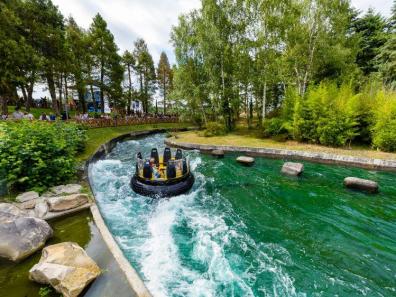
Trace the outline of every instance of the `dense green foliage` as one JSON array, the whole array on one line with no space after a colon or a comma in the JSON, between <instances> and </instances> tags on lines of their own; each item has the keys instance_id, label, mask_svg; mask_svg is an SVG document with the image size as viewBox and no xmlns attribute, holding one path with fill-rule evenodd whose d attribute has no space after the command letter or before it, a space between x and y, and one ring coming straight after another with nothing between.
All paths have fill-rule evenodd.
<instances>
[{"instance_id":1,"label":"dense green foliage","mask_svg":"<svg viewBox=\"0 0 396 297\"><path fill-rule=\"evenodd\" d=\"M375 123L372 129L373 133L373 147L386 151L396 151L396 93L389 94L385 92L381 92L377 94L377 99L375 113Z\"/></svg>"},{"instance_id":2,"label":"dense green foliage","mask_svg":"<svg viewBox=\"0 0 396 297\"><path fill-rule=\"evenodd\" d=\"M77 153L84 150L86 138L85 133L78 125L59 123L54 124L43 122L27 122L23 121L18 123L3 123L0 127L0 167L5 175L10 188L20 190L32 189L41 192L48 187L66 182L75 175L75 157Z\"/></svg>"},{"instance_id":3,"label":"dense green foliage","mask_svg":"<svg viewBox=\"0 0 396 297\"><path fill-rule=\"evenodd\" d=\"M87 109L86 97L94 97L95 88L99 89L100 99L100 111L104 111L104 102L106 97L112 108L122 113L131 111L131 100L142 100L144 112L148 112L153 106L153 96L159 84L164 99L163 110L166 111L165 100L171 89L173 76L169 63L165 63L168 59L165 53L161 56L158 73L160 77L158 82L153 59L144 40L139 38L135 43L133 54L128 51L121 57L113 35L109 29L106 22L100 14L96 14L88 30L81 28L72 17L65 19L57 7L49 0L10 0L0 2L0 56L2 57L0 65L0 96L1 114L7 114L7 105L24 105L28 111L33 104L33 90L39 83L47 85L50 95L53 112L59 114L76 92L79 100L79 110L85 113ZM99 109L97 102L93 100L94 109ZM21 93L24 99L18 98Z\"/></svg>"},{"instance_id":4,"label":"dense green foliage","mask_svg":"<svg viewBox=\"0 0 396 297\"><path fill-rule=\"evenodd\" d=\"M219 0L203 0L201 8L180 17L178 25L173 29L172 38L178 63L175 73L173 97L179 98L184 113L199 124L214 121L222 122L229 132L244 117L251 128L254 121L263 131L264 136L271 136L280 140L293 139L300 141L335 146L350 145L352 141L369 144L381 149L393 150L391 134L376 116L378 107L378 94L382 88L385 96L395 96L391 88L395 86L396 52L395 34L396 1L391 18L387 19L370 9L366 14L362 15L350 6L350 1L295 0L291 1L257 0L243 1ZM379 82L374 91L365 89L367 85ZM395 120L395 115L390 114L387 121Z\"/></svg>"},{"instance_id":5,"label":"dense green foliage","mask_svg":"<svg viewBox=\"0 0 396 297\"><path fill-rule=\"evenodd\" d=\"M206 137L208 137L224 135L226 134L226 130L223 124L216 122L208 122L206 125L204 132L203 130L203 135Z\"/></svg>"},{"instance_id":6,"label":"dense green foliage","mask_svg":"<svg viewBox=\"0 0 396 297\"><path fill-rule=\"evenodd\" d=\"M345 84L340 87L333 83L323 82L316 86L311 86L303 98L298 96L293 88L287 92L282 106L275 116L266 120L263 128L265 136L281 140L288 139L331 146L341 146L350 145L352 141L363 143L372 143L373 147L386 151L396 151L396 93L378 88L374 83L370 84L360 93L355 93L351 84Z\"/></svg>"}]
</instances>

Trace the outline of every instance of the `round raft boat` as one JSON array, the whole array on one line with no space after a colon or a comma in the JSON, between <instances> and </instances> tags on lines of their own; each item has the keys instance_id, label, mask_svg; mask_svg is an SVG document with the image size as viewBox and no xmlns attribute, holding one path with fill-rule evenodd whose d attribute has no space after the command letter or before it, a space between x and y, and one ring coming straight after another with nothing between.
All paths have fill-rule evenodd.
<instances>
[{"instance_id":1,"label":"round raft boat","mask_svg":"<svg viewBox=\"0 0 396 297\"><path fill-rule=\"evenodd\" d=\"M194 182L194 175L191 173L188 159L184 157L181 150L177 149L175 156L173 158L170 148L165 148L162 158L160 157L156 148L151 151L150 159L143 159L142 154L138 153L136 157L136 171L131 180L131 186L134 191L139 194L156 198L170 197L182 194L190 190Z\"/></svg>"}]
</instances>

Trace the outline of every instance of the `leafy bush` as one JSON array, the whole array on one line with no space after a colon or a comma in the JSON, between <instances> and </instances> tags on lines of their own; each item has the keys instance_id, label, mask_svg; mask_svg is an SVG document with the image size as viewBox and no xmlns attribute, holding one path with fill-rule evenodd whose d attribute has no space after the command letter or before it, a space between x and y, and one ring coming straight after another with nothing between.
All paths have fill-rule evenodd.
<instances>
[{"instance_id":1,"label":"leafy bush","mask_svg":"<svg viewBox=\"0 0 396 297\"><path fill-rule=\"evenodd\" d=\"M227 134L226 133L226 131L225 126L219 123L215 122L210 122L206 124L206 128L203 134L206 137L218 136Z\"/></svg>"},{"instance_id":2,"label":"leafy bush","mask_svg":"<svg viewBox=\"0 0 396 297\"><path fill-rule=\"evenodd\" d=\"M386 92L381 92L377 93L376 100L376 104L377 108L375 112L375 123L372 130L373 134L373 147L385 151L392 152L396 152L396 93Z\"/></svg>"},{"instance_id":3,"label":"leafy bush","mask_svg":"<svg viewBox=\"0 0 396 297\"><path fill-rule=\"evenodd\" d=\"M362 113L359 109L361 96L355 95L350 85L344 85L339 88L335 85L331 83L322 83L318 86L312 86L304 98L297 98L295 105L293 119L293 126L294 138L299 141L304 141L332 146L343 146L350 143L360 133L359 121L359 117Z\"/></svg>"},{"instance_id":4,"label":"leafy bush","mask_svg":"<svg viewBox=\"0 0 396 297\"><path fill-rule=\"evenodd\" d=\"M42 192L48 187L62 183L67 181L75 175L75 157L76 153L84 149L86 140L85 131L75 124L38 122L31 122L23 121L18 123L9 123L1 125L0 150L0 167L4 172L9 188L20 190L25 190L30 189Z\"/></svg>"},{"instance_id":5,"label":"leafy bush","mask_svg":"<svg viewBox=\"0 0 396 297\"><path fill-rule=\"evenodd\" d=\"M290 138L292 128L289 122L282 120L284 119L278 118L270 118L272 119L265 120L264 125L263 137L271 137L278 141L285 141L289 138Z\"/></svg>"}]
</instances>

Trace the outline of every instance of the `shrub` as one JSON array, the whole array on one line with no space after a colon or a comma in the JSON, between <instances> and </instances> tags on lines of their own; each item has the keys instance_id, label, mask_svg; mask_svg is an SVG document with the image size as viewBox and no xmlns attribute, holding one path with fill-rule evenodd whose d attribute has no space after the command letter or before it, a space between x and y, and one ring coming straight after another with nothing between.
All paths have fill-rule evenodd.
<instances>
[{"instance_id":1,"label":"shrub","mask_svg":"<svg viewBox=\"0 0 396 297\"><path fill-rule=\"evenodd\" d=\"M392 152L396 151L396 92L379 92L376 97L375 123L372 129L373 135L373 147L385 151Z\"/></svg>"},{"instance_id":2,"label":"shrub","mask_svg":"<svg viewBox=\"0 0 396 297\"><path fill-rule=\"evenodd\" d=\"M331 83L322 83L318 86L312 86L304 98L297 98L295 105L293 119L293 126L294 138L299 141L304 141L331 146L343 146L350 143L359 133L362 125L362 130L364 122L363 111L360 104L361 96L355 95L350 85L344 85L339 88L335 85Z\"/></svg>"},{"instance_id":3,"label":"shrub","mask_svg":"<svg viewBox=\"0 0 396 297\"><path fill-rule=\"evenodd\" d=\"M86 140L85 131L81 129L75 124L38 122L31 122L23 121L18 123L8 123L1 126L2 137L0 139L0 167L4 172L9 188L20 190L35 190L39 192L45 191L48 187L62 183L67 181L75 175L75 156L77 152L83 150Z\"/></svg>"},{"instance_id":4,"label":"shrub","mask_svg":"<svg viewBox=\"0 0 396 297\"><path fill-rule=\"evenodd\" d=\"M218 136L227 134L226 133L226 131L225 126L217 122L210 122L206 124L206 128L203 134L206 137Z\"/></svg>"},{"instance_id":5,"label":"shrub","mask_svg":"<svg viewBox=\"0 0 396 297\"><path fill-rule=\"evenodd\" d=\"M263 137L271 137L278 141L284 141L290 138L292 128L290 124L286 121L280 118L274 118L266 120L265 119L264 126Z\"/></svg>"}]
</instances>

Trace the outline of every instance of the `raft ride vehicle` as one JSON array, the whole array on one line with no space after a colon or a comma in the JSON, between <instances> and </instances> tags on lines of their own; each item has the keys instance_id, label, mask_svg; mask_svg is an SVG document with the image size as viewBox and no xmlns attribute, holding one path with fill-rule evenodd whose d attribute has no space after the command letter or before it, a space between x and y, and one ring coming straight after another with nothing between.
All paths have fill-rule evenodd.
<instances>
[{"instance_id":1,"label":"raft ride vehicle","mask_svg":"<svg viewBox=\"0 0 396 297\"><path fill-rule=\"evenodd\" d=\"M160 158L157 148L153 148L151 151L150 158L144 159L140 151L136 156L136 171L131 180L131 188L137 193L141 195L156 198L173 197L184 193L190 190L194 183L194 177L190 170L190 167L188 158L184 157L182 150L178 149L173 158L171 148L165 148L163 154Z\"/></svg>"}]
</instances>

